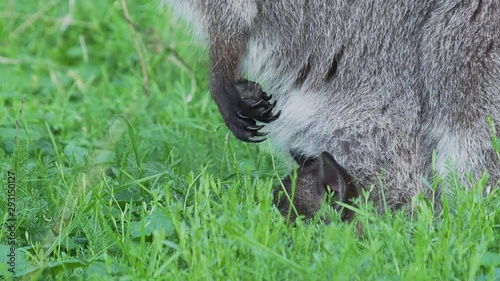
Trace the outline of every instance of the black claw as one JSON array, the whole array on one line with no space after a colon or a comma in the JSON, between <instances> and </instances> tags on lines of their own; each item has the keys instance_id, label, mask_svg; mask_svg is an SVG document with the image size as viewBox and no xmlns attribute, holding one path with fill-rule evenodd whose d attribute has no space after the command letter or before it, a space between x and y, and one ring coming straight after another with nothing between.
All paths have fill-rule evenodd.
<instances>
[{"instance_id":1,"label":"black claw","mask_svg":"<svg viewBox=\"0 0 500 281\"><path fill-rule=\"evenodd\" d=\"M267 102L268 101L272 99L272 95L270 95L268 96L265 92L264 95L263 100L264 98Z\"/></svg>"},{"instance_id":2,"label":"black claw","mask_svg":"<svg viewBox=\"0 0 500 281\"><path fill-rule=\"evenodd\" d=\"M265 132L257 132L256 131L255 136L265 136L269 133Z\"/></svg>"},{"instance_id":3,"label":"black claw","mask_svg":"<svg viewBox=\"0 0 500 281\"><path fill-rule=\"evenodd\" d=\"M266 140L266 138L259 139L253 138L249 138L245 141L253 143L257 143L262 142Z\"/></svg>"},{"instance_id":4,"label":"black claw","mask_svg":"<svg viewBox=\"0 0 500 281\"><path fill-rule=\"evenodd\" d=\"M280 115L282 111L280 110L279 112L274 115L270 116L267 120L269 122L271 122L277 119L278 119L278 118Z\"/></svg>"},{"instance_id":5,"label":"black claw","mask_svg":"<svg viewBox=\"0 0 500 281\"><path fill-rule=\"evenodd\" d=\"M246 120L251 119L251 118L245 115L238 111L236 114L237 114L237 116L241 118Z\"/></svg>"},{"instance_id":6,"label":"black claw","mask_svg":"<svg viewBox=\"0 0 500 281\"><path fill-rule=\"evenodd\" d=\"M253 109L254 109L260 106L267 101L264 99L260 100L259 101L254 103L249 106Z\"/></svg>"},{"instance_id":7,"label":"black claw","mask_svg":"<svg viewBox=\"0 0 500 281\"><path fill-rule=\"evenodd\" d=\"M263 128L265 126L263 125L258 125L254 126L245 126L245 129L253 131L257 131Z\"/></svg>"},{"instance_id":8,"label":"black claw","mask_svg":"<svg viewBox=\"0 0 500 281\"><path fill-rule=\"evenodd\" d=\"M263 111L261 115L264 116L269 114L273 110L277 103L277 101L274 102L274 103L270 105L267 109Z\"/></svg>"}]
</instances>

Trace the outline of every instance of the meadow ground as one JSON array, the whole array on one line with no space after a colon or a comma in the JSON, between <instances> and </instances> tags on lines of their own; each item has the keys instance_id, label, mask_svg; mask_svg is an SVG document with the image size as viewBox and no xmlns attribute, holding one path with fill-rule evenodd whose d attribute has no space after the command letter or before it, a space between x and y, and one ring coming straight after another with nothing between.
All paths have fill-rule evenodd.
<instances>
[{"instance_id":1,"label":"meadow ground","mask_svg":"<svg viewBox=\"0 0 500 281\"><path fill-rule=\"evenodd\" d=\"M328 225L308 221L289 226L272 205L272 187L277 185L283 172L265 143L258 145L241 143L228 133L207 90L208 61L205 51L192 42L186 27L172 21L170 11L158 9L158 3L149 1L1 0L0 5L0 222L0 279L53 280L500 280L500 198L498 190L483 198L484 181L479 181L470 192L465 192L454 176L431 181L429 189L444 183L452 192L443 199L444 209L437 217L433 216L432 203L422 198L415 198L415 212L408 216L401 212L376 215L369 202L361 202L354 223L340 223L337 213L327 211L333 222ZM357 220L364 226L362 237L356 231Z\"/></svg>"}]
</instances>

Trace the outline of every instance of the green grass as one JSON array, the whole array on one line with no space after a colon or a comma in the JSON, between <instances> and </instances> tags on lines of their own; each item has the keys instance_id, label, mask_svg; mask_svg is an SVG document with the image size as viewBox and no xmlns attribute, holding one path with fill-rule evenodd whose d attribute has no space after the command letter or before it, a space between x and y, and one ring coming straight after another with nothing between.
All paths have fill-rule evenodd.
<instances>
[{"instance_id":1,"label":"green grass","mask_svg":"<svg viewBox=\"0 0 500 281\"><path fill-rule=\"evenodd\" d=\"M500 198L498 190L485 197L481 195L485 183L480 181L472 191L466 193L453 177L433 181L432 186L446 181L453 192L444 199L444 211L435 218L430 202L422 198L415 198L416 211L408 216L401 211L377 216L370 203L362 202L354 223L340 223L338 215L329 210L333 222L329 225L301 222L290 227L272 206L272 188L283 174L280 163L275 163L267 145L242 144L228 133L208 92L208 63L205 50L192 42L186 27L172 21L171 11L161 11L155 2L126 0L131 22L127 22L121 1L3 0L0 4L0 176L0 277L5 279L12 278L6 259L9 252L7 222L8 216L7 171L16 174L16 276L23 280L352 280L500 280ZM363 228L362 236L355 230L358 220ZM145 83L143 65L148 79Z\"/></svg>"}]
</instances>

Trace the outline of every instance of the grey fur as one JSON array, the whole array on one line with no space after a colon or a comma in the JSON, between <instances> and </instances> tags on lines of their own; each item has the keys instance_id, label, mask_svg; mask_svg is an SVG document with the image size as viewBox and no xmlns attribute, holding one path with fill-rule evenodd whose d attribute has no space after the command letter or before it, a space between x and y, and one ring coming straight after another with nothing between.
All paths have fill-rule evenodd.
<instances>
[{"instance_id":1,"label":"grey fur","mask_svg":"<svg viewBox=\"0 0 500 281\"><path fill-rule=\"evenodd\" d=\"M274 147L283 152L298 151L307 156L317 157L322 151L328 151L353 177L358 185L365 187L382 180L388 206L394 208L408 205L414 195L424 190L429 197L429 192L421 183L420 176L429 177L431 170L431 153L435 148L437 155L437 170L444 176L449 162L461 174L472 171L476 178L485 170L489 171L492 186L500 179L500 166L490 142L491 132L485 118L491 115L500 133L500 0L390 0L386 1L304 0L175 0L174 6L184 11L207 40L212 50L227 44L241 47L237 53L230 56L240 66L235 75L239 77L241 71L252 80L257 82L278 101L276 109L282 111L281 116L264 127ZM220 53L212 64L229 64ZM381 206L381 197L378 191L371 194L373 200ZM222 101L216 98L220 108Z\"/></svg>"}]
</instances>

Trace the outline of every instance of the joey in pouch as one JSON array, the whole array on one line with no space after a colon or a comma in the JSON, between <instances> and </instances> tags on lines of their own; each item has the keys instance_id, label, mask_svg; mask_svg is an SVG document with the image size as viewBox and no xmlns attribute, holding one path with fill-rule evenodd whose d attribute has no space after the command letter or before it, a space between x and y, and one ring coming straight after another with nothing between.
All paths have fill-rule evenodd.
<instances>
[{"instance_id":1,"label":"joey in pouch","mask_svg":"<svg viewBox=\"0 0 500 281\"><path fill-rule=\"evenodd\" d=\"M283 216L293 222L297 217L297 215L302 216L306 219L311 219L316 215L327 198L327 195L333 193L335 201L351 204L353 199L359 196L359 191L355 186L351 177L335 160L332 155L327 152L323 152L319 156L312 158L295 158L300 165L297 170L296 179L294 178L293 174L285 178L282 182L283 185L275 188L273 202ZM341 216L342 220L351 220L353 213L349 209L343 209ZM332 202L330 205L339 211L339 206Z\"/></svg>"}]
</instances>

